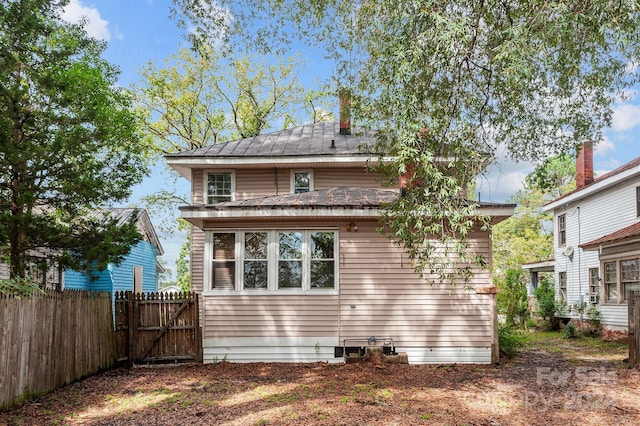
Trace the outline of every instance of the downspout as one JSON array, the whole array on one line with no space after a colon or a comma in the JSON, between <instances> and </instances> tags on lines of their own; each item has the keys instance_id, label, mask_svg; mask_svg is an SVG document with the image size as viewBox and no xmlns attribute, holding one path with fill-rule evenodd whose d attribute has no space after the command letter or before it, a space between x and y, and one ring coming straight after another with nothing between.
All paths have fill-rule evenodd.
<instances>
[{"instance_id":1,"label":"downspout","mask_svg":"<svg viewBox=\"0 0 640 426\"><path fill-rule=\"evenodd\" d=\"M278 171L277 167L274 166L273 170L274 174L274 179L275 193L276 195L280 195L278 189Z\"/></svg>"},{"instance_id":2,"label":"downspout","mask_svg":"<svg viewBox=\"0 0 640 426\"><path fill-rule=\"evenodd\" d=\"M577 209L578 215L578 250L579 248L578 255L578 273L579 287L580 319L581 323L583 320L583 305L584 297L582 292L581 271L581 257L582 249L580 248L581 240L581 231L580 212L580 208L578 205Z\"/></svg>"}]
</instances>

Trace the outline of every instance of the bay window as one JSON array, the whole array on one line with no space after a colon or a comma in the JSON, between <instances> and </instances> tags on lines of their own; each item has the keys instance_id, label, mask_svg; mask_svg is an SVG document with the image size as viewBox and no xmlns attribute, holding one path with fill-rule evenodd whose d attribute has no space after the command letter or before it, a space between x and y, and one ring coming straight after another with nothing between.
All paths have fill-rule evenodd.
<instances>
[{"instance_id":1,"label":"bay window","mask_svg":"<svg viewBox=\"0 0 640 426\"><path fill-rule=\"evenodd\" d=\"M205 291L242 291L291 292L296 293L310 291L335 290L337 286L337 232L329 230L248 230L223 232L207 231L206 236L205 255L210 261L205 263Z\"/></svg>"}]
</instances>

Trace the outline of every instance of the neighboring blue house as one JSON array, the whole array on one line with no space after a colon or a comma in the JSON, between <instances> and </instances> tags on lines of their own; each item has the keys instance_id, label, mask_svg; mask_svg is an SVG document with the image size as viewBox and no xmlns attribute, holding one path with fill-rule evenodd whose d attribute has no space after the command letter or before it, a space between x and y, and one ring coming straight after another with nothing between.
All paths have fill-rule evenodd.
<instances>
[{"instance_id":1,"label":"neighboring blue house","mask_svg":"<svg viewBox=\"0 0 640 426\"><path fill-rule=\"evenodd\" d=\"M162 269L157 260L157 256L162 255L163 250L146 210L130 208L111 208L106 210L121 223L129 221L132 215L137 214L138 231L142 234L143 239L133 247L128 255L119 265L109 264L106 270L97 273L98 278L92 282L87 274L71 270L65 270L63 280L63 288L68 289L108 291L114 296L115 292L123 291L146 292L156 292L158 288L158 278Z\"/></svg>"}]
</instances>

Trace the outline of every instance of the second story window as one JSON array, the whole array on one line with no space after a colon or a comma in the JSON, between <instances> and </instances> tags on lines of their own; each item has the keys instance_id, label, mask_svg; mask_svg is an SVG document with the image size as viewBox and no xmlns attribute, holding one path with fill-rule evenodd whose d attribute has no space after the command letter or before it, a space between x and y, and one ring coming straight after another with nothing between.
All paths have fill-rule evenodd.
<instances>
[{"instance_id":1,"label":"second story window","mask_svg":"<svg viewBox=\"0 0 640 426\"><path fill-rule=\"evenodd\" d=\"M558 230L558 246L562 247L566 245L566 215L562 215L558 216L558 224L557 222Z\"/></svg>"},{"instance_id":2,"label":"second story window","mask_svg":"<svg viewBox=\"0 0 640 426\"><path fill-rule=\"evenodd\" d=\"M232 201L232 195L233 191L232 184L232 173L228 172L223 173L207 173L206 190L206 204L214 204L228 201Z\"/></svg>"},{"instance_id":3,"label":"second story window","mask_svg":"<svg viewBox=\"0 0 640 426\"><path fill-rule=\"evenodd\" d=\"M292 193L301 193L313 191L313 177L311 171L293 171L292 174Z\"/></svg>"},{"instance_id":4,"label":"second story window","mask_svg":"<svg viewBox=\"0 0 640 426\"><path fill-rule=\"evenodd\" d=\"M640 186L636 187L636 204L637 216L640 217Z\"/></svg>"}]
</instances>

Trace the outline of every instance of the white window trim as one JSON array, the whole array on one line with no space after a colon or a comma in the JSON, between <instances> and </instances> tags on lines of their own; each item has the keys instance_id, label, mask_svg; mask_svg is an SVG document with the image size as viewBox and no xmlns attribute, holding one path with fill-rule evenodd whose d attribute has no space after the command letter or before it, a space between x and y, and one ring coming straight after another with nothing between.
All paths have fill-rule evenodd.
<instances>
[{"instance_id":1,"label":"white window trim","mask_svg":"<svg viewBox=\"0 0 640 426\"><path fill-rule=\"evenodd\" d=\"M600 303L604 305L627 305L628 301L624 299L625 298L622 280L622 271L621 262L628 260L638 259L640 263L640 253L634 252L629 254L626 256L618 257L610 256L604 257L601 261L600 267L602 271L601 292ZM605 263L616 263L616 284L617 296L616 300L610 300L608 297L607 287L605 281Z\"/></svg>"},{"instance_id":2,"label":"white window trim","mask_svg":"<svg viewBox=\"0 0 640 426\"><path fill-rule=\"evenodd\" d=\"M314 177L313 170L306 170L300 169L302 170L291 170L290 175L290 191L291 193L295 193L295 174L298 173L305 173L309 174L309 192L314 191Z\"/></svg>"},{"instance_id":3,"label":"white window trim","mask_svg":"<svg viewBox=\"0 0 640 426\"><path fill-rule=\"evenodd\" d=\"M204 266L203 271L203 296L228 296L267 295L271 296L292 295L338 295L339 291L339 233L338 228L311 227L313 228L278 228L235 230L225 229L205 230ZM303 238L303 267L302 288L277 288L277 281L279 253L277 236L279 232L303 232ZM243 289L244 265L244 235L248 232L268 232L268 278L267 289ZM334 288L310 288L310 247L308 246L311 232L332 232L334 236ZM234 290L216 290L211 288L213 234L218 233L230 233L235 233L235 277Z\"/></svg>"},{"instance_id":4,"label":"white window trim","mask_svg":"<svg viewBox=\"0 0 640 426\"><path fill-rule=\"evenodd\" d=\"M566 271L559 271L558 276L558 301L565 306L568 302L567 291L568 293L568 277ZM564 276L564 287L563 285L561 277Z\"/></svg>"},{"instance_id":5,"label":"white window trim","mask_svg":"<svg viewBox=\"0 0 640 426\"><path fill-rule=\"evenodd\" d=\"M566 213L564 213L557 216L556 224L557 232L557 243L559 248L563 248L567 246L567 217ZM561 217L563 220L564 228L562 231L560 228L560 221ZM561 232L564 237L564 241L561 240Z\"/></svg>"},{"instance_id":6,"label":"white window trim","mask_svg":"<svg viewBox=\"0 0 640 426\"><path fill-rule=\"evenodd\" d=\"M221 170L213 169L208 170L204 170L203 175L202 190L203 188L203 204L210 204L208 201L208 176L211 174L231 174L231 201L236 201L236 179L235 170L229 169L219 169Z\"/></svg>"}]
</instances>

